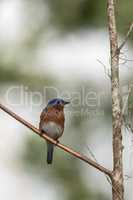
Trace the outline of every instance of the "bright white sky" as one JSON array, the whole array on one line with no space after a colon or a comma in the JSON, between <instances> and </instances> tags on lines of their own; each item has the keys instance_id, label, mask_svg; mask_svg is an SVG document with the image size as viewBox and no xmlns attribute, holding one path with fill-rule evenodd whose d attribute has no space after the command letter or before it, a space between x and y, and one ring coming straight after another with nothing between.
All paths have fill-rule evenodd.
<instances>
[{"instance_id":1,"label":"bright white sky","mask_svg":"<svg viewBox=\"0 0 133 200\"><path fill-rule=\"evenodd\" d=\"M6 42L7 40L7 42L16 40L16 37L18 37L20 26L20 17L21 5L19 0L9 0L11 1L5 0L0 2L0 34L0 40L4 40Z\"/></svg>"}]
</instances>

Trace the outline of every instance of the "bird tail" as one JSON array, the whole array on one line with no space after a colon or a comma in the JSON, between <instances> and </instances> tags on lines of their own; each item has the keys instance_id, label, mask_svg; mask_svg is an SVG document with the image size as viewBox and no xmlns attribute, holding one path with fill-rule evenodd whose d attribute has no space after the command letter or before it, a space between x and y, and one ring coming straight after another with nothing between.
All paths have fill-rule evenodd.
<instances>
[{"instance_id":1,"label":"bird tail","mask_svg":"<svg viewBox=\"0 0 133 200\"><path fill-rule=\"evenodd\" d=\"M54 145L51 143L47 142L47 162L48 164L52 164L53 157Z\"/></svg>"}]
</instances>

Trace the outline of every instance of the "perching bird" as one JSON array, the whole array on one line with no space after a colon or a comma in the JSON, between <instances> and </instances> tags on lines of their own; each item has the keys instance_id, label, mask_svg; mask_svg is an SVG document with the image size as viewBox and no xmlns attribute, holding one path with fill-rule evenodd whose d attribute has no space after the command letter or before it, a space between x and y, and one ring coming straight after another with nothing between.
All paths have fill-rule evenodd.
<instances>
[{"instance_id":1,"label":"perching bird","mask_svg":"<svg viewBox=\"0 0 133 200\"><path fill-rule=\"evenodd\" d=\"M64 113L64 106L70 102L65 101L62 99L57 98L50 100L45 108L42 112L40 118L39 130L43 133L43 132L47 134L47 135L55 140L59 140L57 139L62 136L64 129L64 124L65 120ZM50 164L52 163L53 158L54 144L51 143L47 141L47 163Z\"/></svg>"}]
</instances>

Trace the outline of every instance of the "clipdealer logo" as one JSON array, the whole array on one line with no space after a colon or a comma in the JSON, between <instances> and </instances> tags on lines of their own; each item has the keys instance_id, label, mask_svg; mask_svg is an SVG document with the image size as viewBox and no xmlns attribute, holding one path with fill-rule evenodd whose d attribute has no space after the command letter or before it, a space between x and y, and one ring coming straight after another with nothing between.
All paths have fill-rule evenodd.
<instances>
[{"instance_id":1,"label":"clipdealer logo","mask_svg":"<svg viewBox=\"0 0 133 200\"><path fill-rule=\"evenodd\" d=\"M87 115L87 113L89 113L93 111L98 114L98 109L99 111L101 107L102 109L103 101L104 97L105 99L105 93L101 91L97 92L97 91L86 87L80 86L82 87L77 90L62 90L56 87L50 86L44 87L43 90L39 91L31 91L29 87L21 85L13 85L15 86L11 86L6 90L5 97L6 103L13 106L28 106L31 111L34 107L38 107L45 106L47 102L49 99L59 97L57 98L62 98L71 102L70 107L72 109L68 110L73 114L78 115L82 113L82 115ZM103 112L102 110L102 114L103 116Z\"/></svg>"}]
</instances>

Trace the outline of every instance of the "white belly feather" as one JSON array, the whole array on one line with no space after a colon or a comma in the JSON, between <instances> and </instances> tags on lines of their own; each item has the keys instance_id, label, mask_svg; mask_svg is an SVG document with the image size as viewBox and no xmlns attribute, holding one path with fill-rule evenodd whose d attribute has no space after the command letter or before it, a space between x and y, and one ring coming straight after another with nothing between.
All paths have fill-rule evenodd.
<instances>
[{"instance_id":1,"label":"white belly feather","mask_svg":"<svg viewBox=\"0 0 133 200\"><path fill-rule=\"evenodd\" d=\"M47 135L54 139L59 139L57 138L61 137L63 130L61 126L56 124L57 123L55 123L51 121L52 122L45 123L43 124L42 129L46 134L47 132Z\"/></svg>"}]
</instances>

